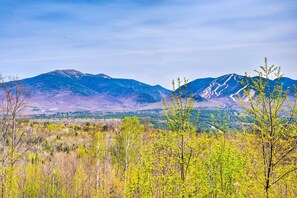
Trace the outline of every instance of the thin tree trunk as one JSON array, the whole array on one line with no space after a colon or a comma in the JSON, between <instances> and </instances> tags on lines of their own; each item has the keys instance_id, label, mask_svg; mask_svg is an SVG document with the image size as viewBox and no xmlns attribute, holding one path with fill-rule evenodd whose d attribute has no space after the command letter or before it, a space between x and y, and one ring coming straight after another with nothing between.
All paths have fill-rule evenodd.
<instances>
[{"instance_id":1,"label":"thin tree trunk","mask_svg":"<svg viewBox=\"0 0 297 198\"><path fill-rule=\"evenodd\" d=\"M100 165L99 156L99 139L98 137L96 148L96 192L98 195L98 191L100 186L99 179L100 181L100 176L99 163Z\"/></svg>"},{"instance_id":2,"label":"thin tree trunk","mask_svg":"<svg viewBox=\"0 0 297 198\"><path fill-rule=\"evenodd\" d=\"M185 177L184 162L184 135L181 135L181 178L183 182L185 181Z\"/></svg>"}]
</instances>

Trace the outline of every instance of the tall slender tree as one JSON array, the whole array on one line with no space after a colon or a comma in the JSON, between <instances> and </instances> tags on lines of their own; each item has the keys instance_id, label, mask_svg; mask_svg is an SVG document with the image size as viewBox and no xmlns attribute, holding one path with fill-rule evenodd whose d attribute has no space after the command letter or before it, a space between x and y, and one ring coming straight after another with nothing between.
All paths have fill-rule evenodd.
<instances>
[{"instance_id":1,"label":"tall slender tree","mask_svg":"<svg viewBox=\"0 0 297 198\"><path fill-rule=\"evenodd\" d=\"M296 103L297 100L296 87L294 87L294 98L292 103L289 99L289 94L293 90L287 89L283 86L282 79L283 76L280 71L281 68L273 65L269 66L266 57L264 66L260 66L260 70L255 70L258 76L254 77L247 76L247 80L243 83L247 87L244 91L244 98L240 101L245 110L245 115L247 126L244 127L245 130L257 134L263 162L263 173L264 179L263 183L266 197L270 196L272 187L288 176L288 175L297 170L296 160L292 160L293 153L296 151L297 145L296 134L297 136L296 119L296 114L297 110ZM271 79L275 79L272 82Z\"/></svg>"},{"instance_id":2,"label":"tall slender tree","mask_svg":"<svg viewBox=\"0 0 297 198\"><path fill-rule=\"evenodd\" d=\"M3 197L5 194L12 195L15 183L14 182L14 171L15 163L23 157L24 157L26 152L31 148L32 144L25 144L24 140L28 131L24 130L19 130L20 126L20 120L19 116L26 106L26 100L28 95L28 91L25 85L15 77L8 78L8 81L5 81L5 78L1 77L0 88L0 151L1 171L0 175L1 179L1 191L0 193Z\"/></svg>"},{"instance_id":3,"label":"tall slender tree","mask_svg":"<svg viewBox=\"0 0 297 198\"><path fill-rule=\"evenodd\" d=\"M166 118L168 125L169 130L178 134L180 138L179 146L180 150L179 156L180 158L180 174L181 180L184 184L189 166L193 153L193 151L187 142L185 138L190 136L186 135L190 133L195 133L196 129L196 123L197 119L193 120L194 99L192 97L188 92L187 86L188 80L184 78L183 82L179 77L176 82L172 81L173 90L171 95L171 99L168 103L164 98L164 114ZM198 118L198 115L195 117Z\"/></svg>"},{"instance_id":4,"label":"tall slender tree","mask_svg":"<svg viewBox=\"0 0 297 198\"><path fill-rule=\"evenodd\" d=\"M121 169L120 172L123 172L123 179L124 183L123 190L125 195L126 192L127 182L129 178L130 169L131 169L132 162L136 163L136 159L138 155L139 144L141 143L141 136L144 132L144 126L141 124L136 116L132 117L126 117L123 122L121 126L119 131L117 131L115 138L115 144L113 149L113 153L114 161L119 165L118 170Z\"/></svg>"}]
</instances>

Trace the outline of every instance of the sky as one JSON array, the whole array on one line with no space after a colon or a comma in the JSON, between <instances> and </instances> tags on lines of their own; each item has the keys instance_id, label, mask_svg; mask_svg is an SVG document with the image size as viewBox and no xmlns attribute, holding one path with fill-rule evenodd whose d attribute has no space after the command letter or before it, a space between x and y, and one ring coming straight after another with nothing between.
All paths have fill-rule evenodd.
<instances>
[{"instance_id":1,"label":"sky","mask_svg":"<svg viewBox=\"0 0 297 198\"><path fill-rule=\"evenodd\" d=\"M297 0L170 0L0 0L0 72L4 75L18 75L21 79L59 69L75 69L85 73L90 73L94 74L103 73L115 78L131 78L153 85L159 84L170 89L172 79L179 77L185 77L191 80L206 77L216 77L230 73L243 74L247 72L252 75L254 70L263 64L265 56L270 64L281 66L283 74L297 80Z\"/></svg>"}]
</instances>

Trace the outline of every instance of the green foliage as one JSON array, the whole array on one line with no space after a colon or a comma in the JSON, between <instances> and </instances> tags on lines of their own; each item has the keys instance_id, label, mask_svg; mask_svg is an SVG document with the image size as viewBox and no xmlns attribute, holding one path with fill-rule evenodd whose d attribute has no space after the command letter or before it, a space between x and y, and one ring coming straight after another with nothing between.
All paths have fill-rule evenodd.
<instances>
[{"instance_id":1,"label":"green foliage","mask_svg":"<svg viewBox=\"0 0 297 198\"><path fill-rule=\"evenodd\" d=\"M120 130L116 132L115 137L115 144L112 150L113 156L114 161L121 166L122 171L126 171L127 169L128 164L137 154L137 150L138 144L140 141L141 135L144 131L144 127L139 121L137 117L128 117L126 118L125 118L121 126L120 125Z\"/></svg>"},{"instance_id":2,"label":"green foliage","mask_svg":"<svg viewBox=\"0 0 297 198\"><path fill-rule=\"evenodd\" d=\"M203 180L205 185L203 190L203 197L244 197L240 189L245 184L245 180L243 180L245 176L245 162L246 160L241 151L237 148L231 145L220 142L216 147L211 148L209 155L205 162L205 171L203 175Z\"/></svg>"},{"instance_id":3,"label":"green foliage","mask_svg":"<svg viewBox=\"0 0 297 198\"><path fill-rule=\"evenodd\" d=\"M87 137L85 142L77 141L78 147L67 153L57 150L51 155L41 146L38 152L28 154L27 161L16 165L12 172L8 169L5 185L5 195L31 197L264 197L263 180L263 168L262 153L259 147L260 138L257 134L241 133L229 131L225 133L183 133L184 139L184 167L185 179L181 178L181 133L167 130L156 130L144 127L137 118L131 117L124 120L121 125L114 125L115 130L104 132L92 130L88 136L81 134L77 136L77 140ZM292 172L277 183L270 189L270 195L277 197L294 197L296 190L296 173ZM294 151L281 163L273 169L275 173L286 173L294 168L297 155ZM45 137L48 142L54 143L56 135L49 133L49 138ZM282 144L287 145L289 140L283 139Z\"/></svg>"},{"instance_id":4,"label":"green foliage","mask_svg":"<svg viewBox=\"0 0 297 198\"><path fill-rule=\"evenodd\" d=\"M257 78L248 77L245 83L246 90L244 90L245 100L240 101L245 110L244 121L248 124L244 127L244 131L254 133L259 137L258 148L261 152L263 169L263 177L261 178L267 198L270 194L271 188L291 173L297 170L296 166L291 167L289 170L282 167L282 164L288 161L297 147L296 140L297 130L296 125L297 107L296 103L297 99L296 88L295 89L295 99L293 104L288 99L289 89L284 90L283 85L281 82L282 75L280 72L280 68L273 65L269 66L268 65L266 57L264 66L260 66L260 70L255 70L258 75ZM273 89L271 88L268 80L275 77ZM248 118L252 120L252 122L248 122Z\"/></svg>"},{"instance_id":5,"label":"green foliage","mask_svg":"<svg viewBox=\"0 0 297 198\"><path fill-rule=\"evenodd\" d=\"M78 156L82 158L86 156L86 150L84 146L85 145L80 144L77 149L77 152Z\"/></svg>"},{"instance_id":6,"label":"green foliage","mask_svg":"<svg viewBox=\"0 0 297 198\"><path fill-rule=\"evenodd\" d=\"M18 175L15 173L17 173L14 167L11 166L6 169L5 180L4 188L1 190L5 190L3 191L3 195L1 191L2 196L13 197L18 197L20 193L19 192Z\"/></svg>"},{"instance_id":7,"label":"green foliage","mask_svg":"<svg viewBox=\"0 0 297 198\"><path fill-rule=\"evenodd\" d=\"M124 193L126 193L126 186L129 179L129 175L131 168L131 164L136 163L137 155L138 157L138 152L137 152L140 146L141 140L141 136L144 132L144 126L141 124L136 116L132 117L126 117L123 122L121 126L119 131L117 131L115 138L115 144L112 150L113 156L114 161L118 164L116 172L117 172L117 175L121 177L124 181Z\"/></svg>"},{"instance_id":8,"label":"green foliage","mask_svg":"<svg viewBox=\"0 0 297 198\"><path fill-rule=\"evenodd\" d=\"M164 99L164 104L165 108L164 113L170 130L178 135L177 142L174 142L177 147L179 158L179 164L180 178L181 184L179 193L181 197L184 197L186 193L186 188L185 183L189 167L192 159L193 151L192 147L189 143L189 135L193 134L196 130L196 123L191 120L191 116L194 106L194 99L187 92L187 86L188 80L184 79L183 86L181 81L178 77L177 84L177 89L175 86L175 81L172 82L173 88L173 92L171 96L171 103L168 105ZM198 114L197 117L198 120Z\"/></svg>"},{"instance_id":9,"label":"green foliage","mask_svg":"<svg viewBox=\"0 0 297 198\"><path fill-rule=\"evenodd\" d=\"M26 167L26 180L23 192L24 197L28 197L37 198L41 196L41 174L41 168L38 164L34 163L28 163ZM37 158L34 156L32 156L31 160Z\"/></svg>"},{"instance_id":10,"label":"green foliage","mask_svg":"<svg viewBox=\"0 0 297 198\"><path fill-rule=\"evenodd\" d=\"M194 100L188 92L187 87L188 80L184 79L183 84L182 86L182 82L178 77L177 83L174 81L172 81L173 89L173 91L171 95L171 99L170 103L167 103L164 99L164 107L165 105L164 114L168 124L168 128L173 131L180 133L189 132L194 132L195 130L196 123L191 120L191 114L193 110L194 106ZM177 89L176 87L176 83L177 85ZM198 114L197 117L198 119Z\"/></svg>"},{"instance_id":11,"label":"green foliage","mask_svg":"<svg viewBox=\"0 0 297 198\"><path fill-rule=\"evenodd\" d=\"M86 175L84 167L81 165L77 167L75 173L75 177L73 183L74 181L74 197L84 197L84 187L87 177L87 175Z\"/></svg>"},{"instance_id":12,"label":"green foliage","mask_svg":"<svg viewBox=\"0 0 297 198\"><path fill-rule=\"evenodd\" d=\"M46 176L45 189L46 198L47 197L51 198L54 197L59 197L59 194L61 194L61 191L59 191L59 186L61 178L61 174L59 169L57 168L53 168L49 174L49 175Z\"/></svg>"}]
</instances>

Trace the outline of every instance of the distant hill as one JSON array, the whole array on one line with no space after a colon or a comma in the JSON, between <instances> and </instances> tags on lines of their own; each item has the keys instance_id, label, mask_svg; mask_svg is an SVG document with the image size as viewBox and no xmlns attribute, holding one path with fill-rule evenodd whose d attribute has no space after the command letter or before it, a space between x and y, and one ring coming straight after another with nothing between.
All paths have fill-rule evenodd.
<instances>
[{"instance_id":1,"label":"distant hill","mask_svg":"<svg viewBox=\"0 0 297 198\"><path fill-rule=\"evenodd\" d=\"M31 93L30 104L37 111L62 111L99 110L119 110L127 108L132 108L142 105L144 106L148 104L159 102L170 93L170 91L158 85L153 86L130 79L125 79L113 78L104 74L99 74L95 75L91 74L85 74L75 70L57 70L52 72L46 73L35 77L22 80L28 87Z\"/></svg>"},{"instance_id":2,"label":"distant hill","mask_svg":"<svg viewBox=\"0 0 297 198\"><path fill-rule=\"evenodd\" d=\"M209 78L197 79L187 84L188 93L192 94L194 98L198 98L197 101L201 101L201 98L208 101L213 100L220 100L224 99L229 100L236 101L236 98L243 95L243 91L244 87L241 82L243 81L246 82L247 80L246 76L243 76L235 74L229 74L214 78ZM294 90L294 85L297 85L297 81L286 77L283 77L280 81L283 85L284 90L290 87L290 95L293 96ZM272 89L275 85L275 80L270 80L269 83ZM253 77L254 79L259 77Z\"/></svg>"},{"instance_id":3,"label":"distant hill","mask_svg":"<svg viewBox=\"0 0 297 198\"><path fill-rule=\"evenodd\" d=\"M163 106L162 99L169 99L171 91L164 88L159 85L153 86L131 79L113 78L104 74L88 74L73 70L58 70L39 75L35 77L21 80L26 84L31 93L29 100L29 111L37 114L44 113L69 112L82 111L129 111L162 108ZM245 76L234 74L228 74L215 78L205 78L197 79L188 83L187 87L188 93L187 95L191 94L196 101L196 107L205 108L215 108L218 106L238 106L236 98L243 95L244 86L240 83L247 80ZM297 85L297 81L283 76L280 82L284 84L284 89L291 88L290 96L293 95L294 85ZM271 88L275 85L275 80L269 82ZM250 94L257 94L252 89Z\"/></svg>"}]
</instances>

